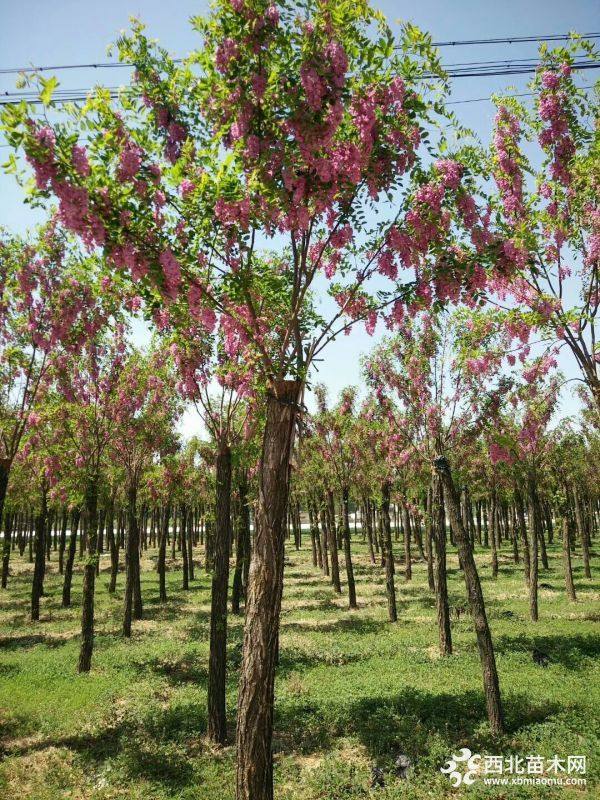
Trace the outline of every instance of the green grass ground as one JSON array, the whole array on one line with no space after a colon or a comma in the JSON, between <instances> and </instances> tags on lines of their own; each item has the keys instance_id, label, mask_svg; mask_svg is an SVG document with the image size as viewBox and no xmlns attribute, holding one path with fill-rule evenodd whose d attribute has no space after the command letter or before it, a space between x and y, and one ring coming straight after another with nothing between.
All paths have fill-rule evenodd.
<instances>
[{"instance_id":1,"label":"green grass ground","mask_svg":"<svg viewBox=\"0 0 600 800\"><path fill-rule=\"evenodd\" d=\"M311 563L309 550L288 550L275 719L276 797L280 800L343 800L347 798L540 797L598 797L600 686L599 581L586 581L577 562L575 578L579 601L571 605L565 598L559 550L550 549L551 570L541 572L540 581L551 586L540 590L540 622L529 623L522 574L505 553L497 581L491 581L487 555L477 555L494 638L509 733L499 741L491 740L486 724L480 669L471 619L467 615L453 622L454 656L438 658L434 600L427 589L424 565L417 563L411 584L397 574L399 622L391 626L386 619L385 585L381 570L368 564L364 545L354 544L360 610L351 613ZM9 589L0 595L0 732L3 761L0 771L1 800L109 800L229 800L233 798L234 749L214 749L204 740L209 616L209 577L200 569L190 592L180 591L180 571L168 573L169 602L160 606L152 552L144 562L145 619L137 623L130 642L119 636L124 576L120 575L116 597L107 595L108 573L103 569L97 587L97 634L93 668L90 675L76 674L81 576L76 574L71 611L60 608L60 578L51 564L40 623L29 623L30 566L17 561ZM481 781L455 790L438 768L462 746L479 753L558 756L586 755L588 788L486 787ZM230 618L228 705L231 735L234 727L237 671L240 662L242 619ZM449 588L452 605L464 605L464 587L454 555L450 554ZM395 777L391 768L398 753L407 754L413 765L408 782ZM386 787L369 789L372 765L383 768ZM544 669L531 659L534 646L547 653L551 662Z\"/></svg>"}]
</instances>

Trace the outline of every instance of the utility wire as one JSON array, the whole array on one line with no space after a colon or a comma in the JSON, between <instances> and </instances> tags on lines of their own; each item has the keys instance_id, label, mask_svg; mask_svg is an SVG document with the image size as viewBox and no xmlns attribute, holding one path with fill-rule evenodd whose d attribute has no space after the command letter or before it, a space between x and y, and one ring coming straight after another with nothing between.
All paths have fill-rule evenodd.
<instances>
[{"instance_id":1,"label":"utility wire","mask_svg":"<svg viewBox=\"0 0 600 800\"><path fill-rule=\"evenodd\" d=\"M514 75L530 74L536 71L537 65L531 65L505 69L497 69L451 70L447 71L448 77L452 78L509 76ZM24 100L32 104L41 104L37 90L26 90L13 92L7 91L0 93L0 105L16 105ZM82 101L87 99L87 94L92 88L87 89L57 89L53 95L53 101L58 103ZM600 62L592 60L573 63L573 69L580 71L600 68ZM102 87L109 92L111 97L116 97L119 91L119 87ZM421 76L423 80L438 77L432 74Z\"/></svg>"},{"instance_id":2,"label":"utility wire","mask_svg":"<svg viewBox=\"0 0 600 800\"><path fill-rule=\"evenodd\" d=\"M481 39L432 42L432 46L437 47L466 46L490 44L511 44L541 42L567 41L572 38L570 34L552 34L545 36L539 35ZM130 62L97 62L93 63L61 64L46 66L35 66L0 68L0 74L16 74L26 72L42 72L81 69L130 68L136 65ZM581 39L600 39L600 32L592 32L579 35ZM181 63L184 58L173 58L174 63Z\"/></svg>"}]
</instances>

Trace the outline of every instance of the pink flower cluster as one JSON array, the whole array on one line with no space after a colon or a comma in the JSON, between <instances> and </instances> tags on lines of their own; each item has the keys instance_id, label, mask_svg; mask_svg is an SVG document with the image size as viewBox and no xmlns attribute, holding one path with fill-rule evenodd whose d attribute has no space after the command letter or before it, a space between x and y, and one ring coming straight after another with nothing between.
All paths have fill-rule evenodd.
<instances>
[{"instance_id":1,"label":"pink flower cluster","mask_svg":"<svg viewBox=\"0 0 600 800\"><path fill-rule=\"evenodd\" d=\"M518 118L504 106L500 106L495 121L496 128L493 139L493 144L496 166L494 170L494 178L499 189L505 214L510 222L514 224L525 217L525 209L523 201L523 177L520 162L520 152L518 144L521 128Z\"/></svg>"}]
</instances>

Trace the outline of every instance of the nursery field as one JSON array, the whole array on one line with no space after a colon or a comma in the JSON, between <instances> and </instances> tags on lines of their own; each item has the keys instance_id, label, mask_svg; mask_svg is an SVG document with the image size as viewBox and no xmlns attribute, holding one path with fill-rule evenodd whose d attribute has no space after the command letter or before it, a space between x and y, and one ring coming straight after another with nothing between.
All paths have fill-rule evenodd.
<instances>
[{"instance_id":1,"label":"nursery field","mask_svg":"<svg viewBox=\"0 0 600 800\"><path fill-rule=\"evenodd\" d=\"M328 580L312 565L310 548L287 545L274 723L275 787L279 800L344 800L352 798L531 797L598 797L600 679L599 580L585 579L577 561L573 570L578 602L566 600L559 546L549 547L549 570L540 570L540 620L530 623L522 568L501 552L498 578L492 581L489 551L475 551L495 646L508 732L493 739L487 720L473 623L466 609L464 584L453 548L447 558L454 655L439 657L435 599L428 588L425 565L417 560L410 583L397 573L398 623L388 622L384 571L369 561L366 546L355 540L353 546L359 610L348 611L346 595L336 596ZM0 594L0 797L7 800L110 800L229 800L234 798L234 746L213 746L205 736L211 577L199 567L188 591L182 591L178 564L167 564L167 602L159 603L155 550L142 553L143 620L134 623L130 640L121 637L123 574L119 573L116 595L108 594L109 564L104 557L96 591L96 643L92 671L78 673L82 568L76 566L71 609L61 608L61 582L55 559L49 562L39 623L28 621L32 565L15 556L9 592ZM439 768L464 746L479 754L559 756L585 755L587 786L486 786L481 779L455 789ZM229 616L227 706L229 742L233 742L243 617ZM407 778L400 777L395 764L400 754L408 758Z\"/></svg>"}]
</instances>

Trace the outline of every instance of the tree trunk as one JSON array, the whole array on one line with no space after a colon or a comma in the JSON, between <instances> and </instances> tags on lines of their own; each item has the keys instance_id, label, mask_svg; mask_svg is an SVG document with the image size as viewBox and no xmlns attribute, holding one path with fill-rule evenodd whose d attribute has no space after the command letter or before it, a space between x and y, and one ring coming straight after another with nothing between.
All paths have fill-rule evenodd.
<instances>
[{"instance_id":1,"label":"tree trunk","mask_svg":"<svg viewBox=\"0 0 600 800\"><path fill-rule=\"evenodd\" d=\"M330 575L330 571L328 549L328 526L327 526L325 510L321 507L319 515L321 534L321 546L323 562L322 563L323 573L326 577Z\"/></svg>"},{"instance_id":2,"label":"tree trunk","mask_svg":"<svg viewBox=\"0 0 600 800\"><path fill-rule=\"evenodd\" d=\"M133 481L128 485L127 494L128 503L127 514L126 567L126 575L124 599L123 635L127 637L131 636L132 619L140 619L142 609L138 606L136 614L136 582L139 588L140 575L139 570L139 532L137 518L137 487ZM137 598L137 603L140 604L140 598Z\"/></svg>"},{"instance_id":3,"label":"tree trunk","mask_svg":"<svg viewBox=\"0 0 600 800\"><path fill-rule=\"evenodd\" d=\"M524 503L521 491L515 490L515 499L517 520L523 551L523 555L524 573L527 587L530 581L530 556L524 508Z\"/></svg>"},{"instance_id":4,"label":"tree trunk","mask_svg":"<svg viewBox=\"0 0 600 800\"><path fill-rule=\"evenodd\" d=\"M3 589L7 588L12 540L12 531L15 514L6 513L4 516L4 529L2 568L1 585Z\"/></svg>"},{"instance_id":5,"label":"tree trunk","mask_svg":"<svg viewBox=\"0 0 600 800\"><path fill-rule=\"evenodd\" d=\"M208 736L211 741L220 744L225 744L227 739L226 710L227 607L228 593L229 557L231 534L231 452L229 447L223 444L218 448L216 462L216 523L214 568L212 577L208 687Z\"/></svg>"},{"instance_id":6,"label":"tree trunk","mask_svg":"<svg viewBox=\"0 0 600 800\"><path fill-rule=\"evenodd\" d=\"M78 668L79 673L90 671L92 658L94 634L94 601L95 583L98 554L98 510L97 506L98 496L98 480L96 476L92 476L89 480L86 490L85 504L87 521L87 558L84 566L81 629L81 643Z\"/></svg>"},{"instance_id":7,"label":"tree trunk","mask_svg":"<svg viewBox=\"0 0 600 800\"><path fill-rule=\"evenodd\" d=\"M361 514L361 526L363 534L363 538L366 535L368 546L370 562L375 565L375 557L373 539L373 534L372 519L370 511L370 505L369 500L365 500L362 507Z\"/></svg>"},{"instance_id":8,"label":"tree trunk","mask_svg":"<svg viewBox=\"0 0 600 800\"><path fill-rule=\"evenodd\" d=\"M496 490L494 489L492 493L490 516L490 533L492 564L492 578L496 579L498 575L498 551L499 529L499 511Z\"/></svg>"},{"instance_id":9,"label":"tree trunk","mask_svg":"<svg viewBox=\"0 0 600 800\"><path fill-rule=\"evenodd\" d=\"M289 489L290 458L294 435L297 404L301 388L300 381L280 381L268 396L265 427L259 473L259 491L255 522L255 539L250 569L238 700L236 800L273 800L273 775L272 742L274 683L283 579L285 526Z\"/></svg>"},{"instance_id":10,"label":"tree trunk","mask_svg":"<svg viewBox=\"0 0 600 800\"><path fill-rule=\"evenodd\" d=\"M77 536L80 519L80 510L76 509L72 512L71 521L71 528L69 541L69 545L65 567L62 595L62 607L70 607L71 601L71 590L73 569L77 545Z\"/></svg>"},{"instance_id":11,"label":"tree trunk","mask_svg":"<svg viewBox=\"0 0 600 800\"><path fill-rule=\"evenodd\" d=\"M442 456L435 459L435 468L442 481L445 503L448 510L463 565L463 572L472 616L474 623L483 673L483 681L489 722L493 735L501 735L504 730L504 723L499 684L491 633L489 628L481 585L474 558L460 516L460 506L447 459Z\"/></svg>"},{"instance_id":12,"label":"tree trunk","mask_svg":"<svg viewBox=\"0 0 600 800\"><path fill-rule=\"evenodd\" d=\"M562 544L563 554L563 560L567 595L570 601L576 602L576 594L573 579L570 546L570 533L571 535L569 520L567 514L564 514L562 524L562 532L563 540Z\"/></svg>"},{"instance_id":13,"label":"tree trunk","mask_svg":"<svg viewBox=\"0 0 600 800\"><path fill-rule=\"evenodd\" d=\"M341 595L341 585L339 571L339 560L335 527L335 519L333 493L328 490L327 497L327 508L326 515L327 521L328 541L331 560L331 580L335 592Z\"/></svg>"},{"instance_id":14,"label":"tree trunk","mask_svg":"<svg viewBox=\"0 0 600 800\"><path fill-rule=\"evenodd\" d=\"M40 611L40 598L43 593L43 586L45 567L45 540L47 520L47 486L42 486L40 507L36 516L35 523L35 555L34 572L32 584L31 603L31 617L32 621L39 621Z\"/></svg>"},{"instance_id":15,"label":"tree trunk","mask_svg":"<svg viewBox=\"0 0 600 800\"><path fill-rule=\"evenodd\" d=\"M537 493L536 479L532 476L528 477L529 519L530 565L529 596L530 616L532 621L538 621L538 552L539 530L540 519L539 516L539 501Z\"/></svg>"},{"instance_id":16,"label":"tree trunk","mask_svg":"<svg viewBox=\"0 0 600 800\"><path fill-rule=\"evenodd\" d=\"M576 488L573 493L574 497L575 513L576 524L580 539L582 548L582 554L584 569L584 574L586 578L591 579L590 555L589 548L589 542L583 504L579 491Z\"/></svg>"},{"instance_id":17,"label":"tree trunk","mask_svg":"<svg viewBox=\"0 0 600 800\"><path fill-rule=\"evenodd\" d=\"M344 550L346 573L348 586L349 606L350 609L357 609L356 592L354 574L351 555L351 544L349 518L349 491L347 487L343 487L342 494L343 537L344 543Z\"/></svg>"},{"instance_id":18,"label":"tree trunk","mask_svg":"<svg viewBox=\"0 0 600 800\"><path fill-rule=\"evenodd\" d=\"M405 581L410 582L412 578L411 549L411 533L410 514L405 501L402 505L402 523L404 539L404 550L405 572Z\"/></svg>"},{"instance_id":19,"label":"tree trunk","mask_svg":"<svg viewBox=\"0 0 600 800\"><path fill-rule=\"evenodd\" d=\"M169 526L171 515L171 503L167 502L164 508L162 518L162 523L159 535L159 542L157 562L157 569L159 580L159 602L167 602L166 581L166 550Z\"/></svg>"},{"instance_id":20,"label":"tree trunk","mask_svg":"<svg viewBox=\"0 0 600 800\"><path fill-rule=\"evenodd\" d=\"M106 532L109 549L111 566L110 577L108 590L111 595L116 591L116 585L119 563L119 535L115 536L114 523L114 496L112 496L109 501L106 517Z\"/></svg>"},{"instance_id":21,"label":"tree trunk","mask_svg":"<svg viewBox=\"0 0 600 800\"><path fill-rule=\"evenodd\" d=\"M248 494L248 479L245 470L241 475L238 483L239 497L239 508L236 531L236 560L232 591L232 613L239 614L241 598L245 595L245 581L244 577L247 573L247 564L250 558L251 541L250 536L250 510Z\"/></svg>"},{"instance_id":22,"label":"tree trunk","mask_svg":"<svg viewBox=\"0 0 600 800\"><path fill-rule=\"evenodd\" d=\"M444 528L444 520L445 512L443 487L440 475L434 474L432 483L431 498L431 517L432 537L435 549L434 580L439 639L440 655L445 656L452 654L452 645L449 606L448 599L447 580L446 539Z\"/></svg>"},{"instance_id":23,"label":"tree trunk","mask_svg":"<svg viewBox=\"0 0 600 800\"><path fill-rule=\"evenodd\" d=\"M382 486L382 494L381 511L383 523L383 528L385 556L386 592L388 604L388 615L390 622L396 622L398 618L395 588L395 570L390 517L390 486L389 481L385 481Z\"/></svg>"},{"instance_id":24,"label":"tree trunk","mask_svg":"<svg viewBox=\"0 0 600 800\"><path fill-rule=\"evenodd\" d=\"M433 493L432 488L429 488L425 500L426 509L425 520L425 549L427 565L428 586L431 592L435 592L436 588L434 573L433 550L432 529L433 531L433 501L432 503Z\"/></svg>"}]
</instances>

